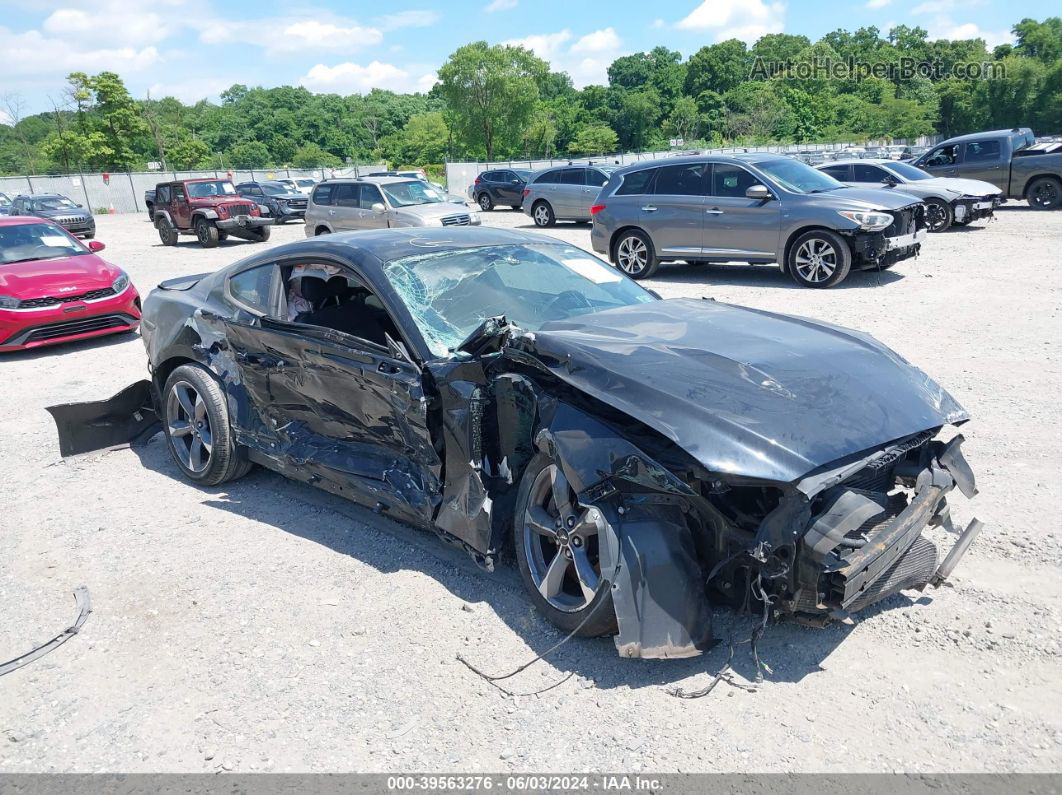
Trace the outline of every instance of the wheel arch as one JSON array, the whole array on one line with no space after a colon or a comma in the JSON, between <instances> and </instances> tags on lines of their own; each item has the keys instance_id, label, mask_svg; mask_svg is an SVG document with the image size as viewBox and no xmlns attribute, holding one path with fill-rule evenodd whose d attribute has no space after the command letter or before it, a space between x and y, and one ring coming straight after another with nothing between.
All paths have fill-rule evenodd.
<instances>
[{"instance_id":1,"label":"wheel arch","mask_svg":"<svg viewBox=\"0 0 1062 795\"><path fill-rule=\"evenodd\" d=\"M628 224L616 230L611 236L609 240L608 252L610 261L615 262L615 251L616 245L621 235L627 232L634 231L651 238L648 232L643 228L635 224Z\"/></svg>"},{"instance_id":2,"label":"wheel arch","mask_svg":"<svg viewBox=\"0 0 1062 795\"><path fill-rule=\"evenodd\" d=\"M1050 179L1062 186L1062 176L1049 172L1036 174L1029 177L1026 181L1021 193L1023 200L1028 200L1030 188L1035 181L1039 179Z\"/></svg>"},{"instance_id":3,"label":"wheel arch","mask_svg":"<svg viewBox=\"0 0 1062 795\"><path fill-rule=\"evenodd\" d=\"M811 223L793 230L787 238L783 250L780 265L788 275L789 269L788 261L790 252L796 239L802 235L814 231L825 231L839 236L845 243L848 247L850 257L854 257L854 253L848 236L857 230L844 230L833 228L820 224Z\"/></svg>"}]
</instances>

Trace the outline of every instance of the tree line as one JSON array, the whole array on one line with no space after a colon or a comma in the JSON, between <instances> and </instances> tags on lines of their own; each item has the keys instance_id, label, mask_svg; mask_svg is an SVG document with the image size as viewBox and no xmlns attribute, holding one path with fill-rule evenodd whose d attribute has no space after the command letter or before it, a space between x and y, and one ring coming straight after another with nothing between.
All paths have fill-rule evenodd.
<instances>
[{"instance_id":1,"label":"tree line","mask_svg":"<svg viewBox=\"0 0 1062 795\"><path fill-rule=\"evenodd\" d=\"M393 166L441 164L444 160L530 159L666 149L673 138L692 146L909 138L936 133L951 135L983 129L1030 125L1037 133L1062 133L1062 17L1026 19L1013 27L1014 42L988 50L983 40L930 40L925 28L897 25L885 35L875 27L833 31L815 42L796 34L767 34L750 47L736 39L702 47L686 59L666 46L618 58L607 68L608 84L575 89L570 78L522 47L473 42L459 48L438 71L438 83L427 93L401 94L376 88L364 95L315 94L302 87L255 88L237 83L222 93L218 104L203 100L189 106L172 97L135 99L115 72L72 73L48 112L24 115L25 98L7 93L0 104L10 123L0 126L0 174L142 170L152 160L174 170L286 166L308 168L385 159ZM763 65L854 63L906 65L908 70L866 75L795 69L765 73ZM968 64L984 64L992 79L970 79Z\"/></svg>"}]
</instances>

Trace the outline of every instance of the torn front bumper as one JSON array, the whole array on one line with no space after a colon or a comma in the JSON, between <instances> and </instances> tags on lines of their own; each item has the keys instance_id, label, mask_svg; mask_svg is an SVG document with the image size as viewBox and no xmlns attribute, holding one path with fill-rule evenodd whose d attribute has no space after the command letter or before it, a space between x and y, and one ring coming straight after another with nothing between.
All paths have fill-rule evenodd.
<instances>
[{"instance_id":1,"label":"torn front bumper","mask_svg":"<svg viewBox=\"0 0 1062 795\"><path fill-rule=\"evenodd\" d=\"M985 218L990 218L994 216L994 212L1001 202L998 197L981 197L965 196L956 200L953 204L953 212L955 223L965 224Z\"/></svg>"},{"instance_id":2,"label":"torn front bumper","mask_svg":"<svg viewBox=\"0 0 1062 795\"><path fill-rule=\"evenodd\" d=\"M897 505L897 495L880 496L854 488L836 487L825 508L815 517L804 539L800 557L804 576L796 597L785 606L794 615L854 613L900 591L942 585L981 529L982 523L974 519L945 559L948 566L938 565L937 547L921 534L927 525L951 525L946 495L955 488L970 498L977 492L971 469L961 453L962 435L945 444L934 442L933 457L916 474L910 466L903 477L911 483L912 495L906 505ZM818 569L817 577L808 577L814 567Z\"/></svg>"}]
</instances>

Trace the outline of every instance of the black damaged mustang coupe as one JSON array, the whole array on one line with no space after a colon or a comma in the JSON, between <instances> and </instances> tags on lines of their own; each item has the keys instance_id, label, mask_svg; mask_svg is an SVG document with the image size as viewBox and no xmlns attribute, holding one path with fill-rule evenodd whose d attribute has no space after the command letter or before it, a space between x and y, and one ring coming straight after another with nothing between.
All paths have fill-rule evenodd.
<instances>
[{"instance_id":1,"label":"black damaged mustang coupe","mask_svg":"<svg viewBox=\"0 0 1062 795\"><path fill-rule=\"evenodd\" d=\"M822 624L899 591L943 582L981 527L974 519L939 566L936 546L921 534L927 523L951 527L946 497L954 488L970 498L977 492L957 434L942 442L937 434L968 419L962 407L926 375L866 334L807 320L703 300L662 300L595 257L552 238L488 228L440 228L337 233L274 248L211 274L162 283L144 302L142 330L152 376L106 402L54 407L64 455L118 442L148 430L156 413L177 466L192 481L211 486L240 477L255 463L333 492L459 543L489 570L510 544L533 602L559 627L585 635L615 634L620 655L634 657L689 657L712 644L711 605L752 603L775 616Z\"/></svg>"}]
</instances>

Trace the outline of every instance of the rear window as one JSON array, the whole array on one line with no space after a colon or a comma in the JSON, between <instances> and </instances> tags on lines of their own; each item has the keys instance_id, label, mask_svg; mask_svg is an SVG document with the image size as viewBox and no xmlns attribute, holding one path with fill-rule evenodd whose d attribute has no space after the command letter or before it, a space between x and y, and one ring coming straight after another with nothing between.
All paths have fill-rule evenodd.
<instances>
[{"instance_id":1,"label":"rear window","mask_svg":"<svg viewBox=\"0 0 1062 795\"><path fill-rule=\"evenodd\" d=\"M615 195L634 195L645 194L657 170L650 168L626 174L623 178L623 182L617 190Z\"/></svg>"},{"instance_id":2,"label":"rear window","mask_svg":"<svg viewBox=\"0 0 1062 795\"><path fill-rule=\"evenodd\" d=\"M314 204L321 205L328 205L332 204L335 185L320 185L315 188L312 194L311 198Z\"/></svg>"}]
</instances>

